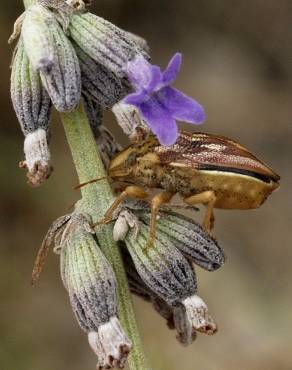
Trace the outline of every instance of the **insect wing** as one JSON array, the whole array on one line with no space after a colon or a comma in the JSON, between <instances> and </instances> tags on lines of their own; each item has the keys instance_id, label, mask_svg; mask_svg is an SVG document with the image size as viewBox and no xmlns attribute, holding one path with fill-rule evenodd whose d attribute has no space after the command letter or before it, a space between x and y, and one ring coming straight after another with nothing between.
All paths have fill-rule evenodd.
<instances>
[{"instance_id":1,"label":"insect wing","mask_svg":"<svg viewBox=\"0 0 292 370\"><path fill-rule=\"evenodd\" d=\"M241 145L235 141L222 136L202 133L192 133L181 131L176 144L166 147L158 145L155 149L155 152L159 157L161 164L167 164L176 167L189 167L200 170L219 170L244 174L253 174L266 179L270 179L274 181L279 181L280 177L262 162Z\"/></svg>"}]
</instances>

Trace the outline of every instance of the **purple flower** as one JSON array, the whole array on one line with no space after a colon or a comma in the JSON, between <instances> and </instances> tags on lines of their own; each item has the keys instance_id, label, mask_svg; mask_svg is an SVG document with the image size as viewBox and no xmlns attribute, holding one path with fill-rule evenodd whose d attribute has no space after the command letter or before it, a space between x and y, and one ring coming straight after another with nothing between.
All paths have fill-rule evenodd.
<instances>
[{"instance_id":1,"label":"purple flower","mask_svg":"<svg viewBox=\"0 0 292 370\"><path fill-rule=\"evenodd\" d=\"M170 86L176 78L180 69L182 58L181 54L177 52L171 60L168 66L164 72L157 66L151 64L141 56L137 57L127 65L127 75L132 85L136 91L125 97L123 101L124 103L133 105L138 108L142 116L152 130L157 136L162 145L171 145L175 143L178 135L178 131L176 121L184 121L195 124L201 124L205 119L205 115L204 108L197 102L176 89Z\"/></svg>"}]
</instances>

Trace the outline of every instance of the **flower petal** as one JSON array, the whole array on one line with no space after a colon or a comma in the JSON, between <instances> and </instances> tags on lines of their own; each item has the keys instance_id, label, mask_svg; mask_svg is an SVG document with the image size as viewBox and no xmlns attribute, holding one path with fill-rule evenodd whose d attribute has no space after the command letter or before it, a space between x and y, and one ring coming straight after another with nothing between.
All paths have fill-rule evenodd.
<instances>
[{"instance_id":1,"label":"flower petal","mask_svg":"<svg viewBox=\"0 0 292 370\"><path fill-rule=\"evenodd\" d=\"M161 83L163 79L163 74L162 76L161 70L158 66L152 65L143 57L139 56L127 64L127 68L126 73L130 82L136 90L145 90L150 93L150 92L154 91L157 86Z\"/></svg>"},{"instance_id":2,"label":"flower petal","mask_svg":"<svg viewBox=\"0 0 292 370\"><path fill-rule=\"evenodd\" d=\"M150 95L161 83L163 79L163 74L162 76L161 69L157 66L153 65L152 67L151 65L151 79L148 84L145 88Z\"/></svg>"},{"instance_id":3,"label":"flower petal","mask_svg":"<svg viewBox=\"0 0 292 370\"><path fill-rule=\"evenodd\" d=\"M171 60L168 65L166 69L163 73L163 84L166 85L171 84L176 78L180 70L181 65L182 61L182 54L180 53L176 53Z\"/></svg>"},{"instance_id":4,"label":"flower petal","mask_svg":"<svg viewBox=\"0 0 292 370\"><path fill-rule=\"evenodd\" d=\"M146 59L141 56L137 57L128 63L127 66L126 72L130 82L131 82L134 87L138 90L140 90L148 86L152 79L152 70L151 65Z\"/></svg>"},{"instance_id":5,"label":"flower petal","mask_svg":"<svg viewBox=\"0 0 292 370\"><path fill-rule=\"evenodd\" d=\"M128 104L134 105L139 107L139 106L145 99L148 95L146 91L144 90L142 90L135 93L132 93L126 96L122 101L123 103Z\"/></svg>"},{"instance_id":6,"label":"flower petal","mask_svg":"<svg viewBox=\"0 0 292 370\"><path fill-rule=\"evenodd\" d=\"M159 103L155 97L153 97L141 104L139 108L143 117L149 126L152 131L156 134L159 140L162 145L172 145L176 142L178 134L177 126L175 120L171 116L171 115L165 107Z\"/></svg>"},{"instance_id":7,"label":"flower petal","mask_svg":"<svg viewBox=\"0 0 292 370\"><path fill-rule=\"evenodd\" d=\"M195 124L199 124L203 122L206 118L205 112L203 107L199 103L193 99L185 95L178 90L168 86L166 86L159 91L156 95L159 100L171 114L173 118L178 119L176 120L184 121Z\"/></svg>"}]
</instances>

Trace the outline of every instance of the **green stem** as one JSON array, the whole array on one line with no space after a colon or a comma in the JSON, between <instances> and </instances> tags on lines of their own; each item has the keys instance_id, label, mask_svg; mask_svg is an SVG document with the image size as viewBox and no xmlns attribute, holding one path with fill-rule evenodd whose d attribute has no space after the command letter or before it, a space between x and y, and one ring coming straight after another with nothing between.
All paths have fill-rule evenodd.
<instances>
[{"instance_id":1,"label":"green stem","mask_svg":"<svg viewBox=\"0 0 292 370\"><path fill-rule=\"evenodd\" d=\"M136 322L132 299L129 289L127 279L119 249L112 236L112 225L98 226L97 231L97 237L103 252L112 265L115 272L118 284L118 293L120 318L123 326L126 330L133 344L133 348L129 357L129 366L130 370L144 370L149 369L144 353ZM61 115L67 138L71 151L80 183L86 182L93 179L106 176L106 175L87 117L81 105L75 112L64 114ZM93 222L97 222L102 218L109 206L115 200L108 180L102 180L82 188L82 196L84 211L92 217Z\"/></svg>"},{"instance_id":2,"label":"green stem","mask_svg":"<svg viewBox=\"0 0 292 370\"><path fill-rule=\"evenodd\" d=\"M113 267L117 279L120 320L128 335L132 342L133 346L128 361L130 370L150 370L143 349L136 321L132 299L120 251L112 236L112 225L97 227L97 237L102 250L105 255ZM66 135L71 151L80 183L88 181L97 178L107 176L97 148L95 141L82 105L80 107L74 112L61 115ZM84 211L92 217L93 223L101 219L114 199L109 182L105 179L94 184L86 186L82 190L82 207L84 207ZM34 4L37 0L23 0L26 9L30 6Z\"/></svg>"}]
</instances>

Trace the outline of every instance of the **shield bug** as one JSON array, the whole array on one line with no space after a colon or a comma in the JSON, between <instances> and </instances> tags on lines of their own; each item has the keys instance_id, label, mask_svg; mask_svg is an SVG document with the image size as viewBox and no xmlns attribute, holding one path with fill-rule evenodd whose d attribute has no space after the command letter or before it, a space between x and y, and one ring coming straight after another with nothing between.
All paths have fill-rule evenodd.
<instances>
[{"instance_id":1,"label":"shield bug","mask_svg":"<svg viewBox=\"0 0 292 370\"><path fill-rule=\"evenodd\" d=\"M193 133L181 131L176 143L171 146L162 146L154 135L150 135L140 142L136 142L120 152L113 158L109 166L108 175L111 179L129 184L121 193L106 213L101 223L110 222L114 211L123 200L127 197L145 198L149 195L146 189L163 189L163 191L155 195L151 200L152 219L151 224L151 241L155 240L156 220L159 208L165 203L169 202L176 193L182 196L184 203L194 206L198 204L205 204L206 210L203 225L208 232L213 228L214 220L213 208L246 210L260 207L271 193L279 187L280 177L239 143L226 137L203 133Z\"/></svg>"}]
</instances>

